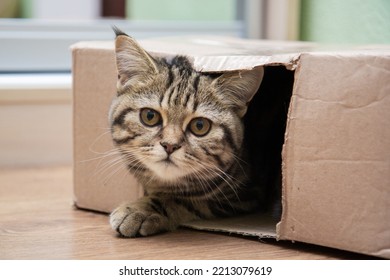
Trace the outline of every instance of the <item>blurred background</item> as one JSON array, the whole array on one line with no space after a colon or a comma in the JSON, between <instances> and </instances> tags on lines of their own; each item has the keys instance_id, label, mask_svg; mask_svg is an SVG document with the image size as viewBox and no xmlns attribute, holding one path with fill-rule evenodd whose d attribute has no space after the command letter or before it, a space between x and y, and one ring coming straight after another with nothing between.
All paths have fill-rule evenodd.
<instances>
[{"instance_id":1,"label":"blurred background","mask_svg":"<svg viewBox=\"0 0 390 280\"><path fill-rule=\"evenodd\" d=\"M38 164L70 164L72 159L71 120L71 60L70 45L80 40L114 40L111 26L115 25L138 39L152 37L191 35L209 35L283 41L288 40L310 41L326 44L390 44L390 0L201 0L26 0L0 0L0 166L21 166Z\"/></svg>"}]
</instances>

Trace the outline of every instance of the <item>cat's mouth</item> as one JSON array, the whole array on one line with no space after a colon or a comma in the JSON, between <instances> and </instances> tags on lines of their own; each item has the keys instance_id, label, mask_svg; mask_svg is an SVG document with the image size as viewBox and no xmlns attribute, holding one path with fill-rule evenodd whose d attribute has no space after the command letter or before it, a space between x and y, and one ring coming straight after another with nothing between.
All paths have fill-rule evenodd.
<instances>
[{"instance_id":1,"label":"cat's mouth","mask_svg":"<svg viewBox=\"0 0 390 280\"><path fill-rule=\"evenodd\" d=\"M151 164L149 164L149 166L154 173L154 174L158 176L161 180L171 182L175 182L180 178L187 175L188 171L184 170L181 166L177 160L173 159L170 157L166 157L166 158L158 160Z\"/></svg>"},{"instance_id":2,"label":"cat's mouth","mask_svg":"<svg viewBox=\"0 0 390 280\"><path fill-rule=\"evenodd\" d=\"M170 166L172 165L176 167L178 167L178 165L172 160L170 156L167 156L166 158L158 162L165 164L166 166Z\"/></svg>"}]
</instances>

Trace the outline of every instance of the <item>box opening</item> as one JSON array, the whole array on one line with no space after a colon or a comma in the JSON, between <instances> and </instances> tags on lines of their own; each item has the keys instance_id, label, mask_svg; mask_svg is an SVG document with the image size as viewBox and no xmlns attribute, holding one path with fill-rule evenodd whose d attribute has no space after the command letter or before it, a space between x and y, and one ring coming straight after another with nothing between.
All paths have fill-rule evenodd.
<instances>
[{"instance_id":1,"label":"box opening","mask_svg":"<svg viewBox=\"0 0 390 280\"><path fill-rule=\"evenodd\" d=\"M294 78L295 71L289 70L284 66L264 66L264 76L260 88L248 106L248 110L244 118L245 128L245 140L244 144L249 154L249 163L253 168L251 176L254 183L264 187L264 194L260 202L263 212L234 217L207 220L191 221L183 226L203 230L225 232L251 236L256 236L262 238L277 238L276 228L281 219L282 209L281 202L282 174L281 176L282 156L282 150L284 142L287 118L291 98L293 90Z\"/></svg>"},{"instance_id":2,"label":"box opening","mask_svg":"<svg viewBox=\"0 0 390 280\"><path fill-rule=\"evenodd\" d=\"M247 113L244 120L245 124L245 144L248 150L249 156L249 163L253 168L253 172L252 176L254 183L264 188L265 192L263 196L265 200L261 201L264 207L263 210L269 210L274 218L280 218L281 212L281 168L282 160L281 156L285 133L287 116L294 83L294 71L288 70L283 66L266 66L264 70L264 76L261 86L249 105Z\"/></svg>"}]
</instances>

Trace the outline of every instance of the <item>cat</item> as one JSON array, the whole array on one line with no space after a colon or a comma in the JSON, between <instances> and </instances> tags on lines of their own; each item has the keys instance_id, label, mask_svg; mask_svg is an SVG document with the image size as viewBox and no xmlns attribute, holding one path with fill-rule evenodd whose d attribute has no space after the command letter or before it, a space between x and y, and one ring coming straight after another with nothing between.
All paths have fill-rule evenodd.
<instances>
[{"instance_id":1,"label":"cat","mask_svg":"<svg viewBox=\"0 0 390 280\"><path fill-rule=\"evenodd\" d=\"M118 74L117 87L117 94L112 103L109 115L113 143L120 152L129 170L143 186L145 195L136 201L122 204L110 214L110 226L124 237L147 236L176 229L180 224L193 220L225 217L257 211L262 207L263 188L251 181L252 171L247 159L249 152L244 148L244 119L249 103L259 89L264 71L263 67L246 70L212 74L195 71L188 57L179 55L170 59L152 56L146 51L130 36L114 27L116 35L115 44L115 55Z\"/></svg>"}]
</instances>

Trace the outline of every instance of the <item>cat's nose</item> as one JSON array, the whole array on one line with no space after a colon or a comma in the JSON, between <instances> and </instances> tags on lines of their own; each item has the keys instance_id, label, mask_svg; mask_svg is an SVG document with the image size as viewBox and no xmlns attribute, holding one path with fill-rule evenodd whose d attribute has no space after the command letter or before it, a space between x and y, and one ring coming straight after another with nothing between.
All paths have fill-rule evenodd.
<instances>
[{"instance_id":1,"label":"cat's nose","mask_svg":"<svg viewBox=\"0 0 390 280\"><path fill-rule=\"evenodd\" d=\"M172 144L165 142L160 142L161 146L164 148L168 155L172 154L172 153L180 148L181 148L181 146L177 144Z\"/></svg>"}]
</instances>

